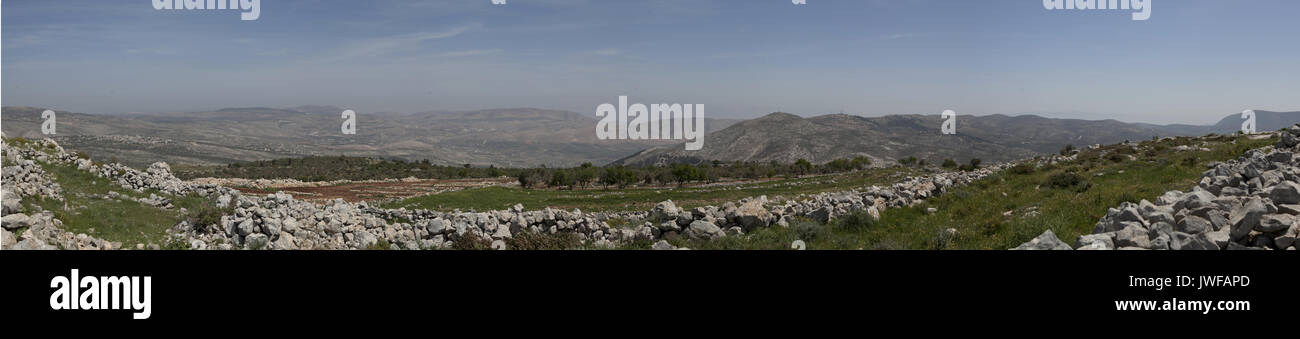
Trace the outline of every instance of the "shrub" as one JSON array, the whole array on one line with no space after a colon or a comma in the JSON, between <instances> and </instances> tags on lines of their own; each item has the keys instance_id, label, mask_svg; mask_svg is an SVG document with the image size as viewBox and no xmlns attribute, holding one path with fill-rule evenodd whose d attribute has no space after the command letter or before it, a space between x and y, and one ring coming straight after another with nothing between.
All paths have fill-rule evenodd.
<instances>
[{"instance_id":1,"label":"shrub","mask_svg":"<svg viewBox=\"0 0 1300 339\"><path fill-rule=\"evenodd\" d=\"M958 170L965 171L973 171L979 168L979 166L982 162L982 160L978 158L972 158L968 164L960 166Z\"/></svg>"},{"instance_id":2,"label":"shrub","mask_svg":"<svg viewBox=\"0 0 1300 339\"><path fill-rule=\"evenodd\" d=\"M942 163L942 167L945 168L953 168L958 167L958 164L953 159L949 158L950 159L944 159Z\"/></svg>"},{"instance_id":3,"label":"shrub","mask_svg":"<svg viewBox=\"0 0 1300 339\"><path fill-rule=\"evenodd\" d=\"M1068 144L1058 153L1063 156L1067 156L1073 152L1074 150L1075 152L1075 146L1071 144Z\"/></svg>"},{"instance_id":4,"label":"shrub","mask_svg":"<svg viewBox=\"0 0 1300 339\"><path fill-rule=\"evenodd\" d=\"M379 239L377 242L367 247L368 250L390 250L393 246L385 239Z\"/></svg>"},{"instance_id":5,"label":"shrub","mask_svg":"<svg viewBox=\"0 0 1300 339\"><path fill-rule=\"evenodd\" d=\"M576 234L567 232L554 234L527 232L520 232L505 240L508 249L517 250L556 250L575 249L580 247L583 244Z\"/></svg>"},{"instance_id":6,"label":"shrub","mask_svg":"<svg viewBox=\"0 0 1300 339\"><path fill-rule=\"evenodd\" d=\"M824 225L810 221L804 221L800 222L797 222L792 228L794 232L800 240L804 240L806 242L810 242L826 234L827 233Z\"/></svg>"},{"instance_id":7,"label":"shrub","mask_svg":"<svg viewBox=\"0 0 1300 339\"><path fill-rule=\"evenodd\" d=\"M1012 167L1008 170L1010 173L1020 175L1025 175L1033 173L1035 169L1033 165L1023 163Z\"/></svg>"},{"instance_id":8,"label":"shrub","mask_svg":"<svg viewBox=\"0 0 1300 339\"><path fill-rule=\"evenodd\" d=\"M219 208L205 204L190 213L188 220L196 232L204 232L209 225L220 225L221 217L228 214L234 214L233 208Z\"/></svg>"},{"instance_id":9,"label":"shrub","mask_svg":"<svg viewBox=\"0 0 1300 339\"><path fill-rule=\"evenodd\" d=\"M458 250L487 250L491 249L491 243L476 236L464 236L453 242L452 248Z\"/></svg>"},{"instance_id":10,"label":"shrub","mask_svg":"<svg viewBox=\"0 0 1300 339\"><path fill-rule=\"evenodd\" d=\"M863 231L868 229L875 225L875 219L865 210L858 210L837 220L836 225L839 229L847 231Z\"/></svg>"},{"instance_id":11,"label":"shrub","mask_svg":"<svg viewBox=\"0 0 1300 339\"><path fill-rule=\"evenodd\" d=\"M945 229L938 229L934 237L932 238L933 250L941 250L946 249L955 242L958 235L954 233L950 233Z\"/></svg>"},{"instance_id":12,"label":"shrub","mask_svg":"<svg viewBox=\"0 0 1300 339\"><path fill-rule=\"evenodd\" d=\"M1061 173L1053 174L1048 180L1047 185L1053 188L1068 188L1076 186L1085 181L1080 175L1068 172Z\"/></svg>"},{"instance_id":13,"label":"shrub","mask_svg":"<svg viewBox=\"0 0 1300 339\"><path fill-rule=\"evenodd\" d=\"M191 245L187 242L180 239L171 238L160 248L163 250L191 250Z\"/></svg>"}]
</instances>

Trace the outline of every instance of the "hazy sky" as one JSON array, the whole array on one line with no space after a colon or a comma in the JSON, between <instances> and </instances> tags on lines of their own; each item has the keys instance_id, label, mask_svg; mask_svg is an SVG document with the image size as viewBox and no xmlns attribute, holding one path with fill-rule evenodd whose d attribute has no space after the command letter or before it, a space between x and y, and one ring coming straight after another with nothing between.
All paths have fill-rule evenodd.
<instances>
[{"instance_id":1,"label":"hazy sky","mask_svg":"<svg viewBox=\"0 0 1300 339\"><path fill-rule=\"evenodd\" d=\"M1132 21L1129 10L1047 11L1040 0L809 0L799 7L786 0L509 0L507 5L491 5L490 0L400 1L261 0L259 20L241 21L236 10L157 11L150 0L4 0L2 46L3 104L97 113L179 111L255 106L337 105L362 112L452 110L516 107L554 108L593 114L596 106L628 94L632 102L704 104L709 117L752 117L780 110L805 116L841 112L870 116L890 114L935 114L950 108L961 114L1036 113L1058 117L1208 124L1242 109L1300 110L1300 2L1292 0L1154 0L1149 21Z\"/></svg>"}]
</instances>

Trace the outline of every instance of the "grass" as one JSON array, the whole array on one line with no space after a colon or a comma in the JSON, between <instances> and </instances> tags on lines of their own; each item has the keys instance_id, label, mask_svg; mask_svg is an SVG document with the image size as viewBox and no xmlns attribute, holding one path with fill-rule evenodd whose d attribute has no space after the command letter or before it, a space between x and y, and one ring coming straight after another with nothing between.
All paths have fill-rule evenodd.
<instances>
[{"instance_id":1,"label":"grass","mask_svg":"<svg viewBox=\"0 0 1300 339\"><path fill-rule=\"evenodd\" d=\"M826 225L802 219L795 222L789 228L771 227L754 231L744 237L727 237L717 241L693 241L685 239L668 239L673 245L701 249L789 249L792 240L805 240L808 249L1005 249L1014 247L1050 229L1070 245L1080 235L1090 233L1095 223L1121 201L1153 200L1168 190L1187 191L1194 187L1209 162L1235 159L1248 150L1275 143L1274 139L1254 140L1226 137L1207 151L1170 152L1171 146L1189 142L1186 138L1149 143L1143 146L1165 146L1163 151L1138 155L1138 160L1116 162L1100 155L1101 150L1090 150L1080 155L1079 160L1060 166L1050 166L1029 171L1023 169L995 174L918 206L884 210L880 221L865 223L857 216L838 219ZM1087 182L1071 186L1054 188L1049 185L1053 177L1072 171ZM925 213L929 207L938 208L935 214ZM946 233L947 228L955 229L957 234Z\"/></svg>"},{"instance_id":2,"label":"grass","mask_svg":"<svg viewBox=\"0 0 1300 339\"><path fill-rule=\"evenodd\" d=\"M186 246L169 243L166 230L183 220L195 221L199 218L212 219L214 204L210 199L196 196L174 196L150 189L142 193L126 189L109 180L67 165L38 162L45 171L62 187L66 202L50 199L24 199L24 210L29 214L35 212L37 207L52 212L63 224L64 229L73 233L83 233L107 240L121 242L124 247L133 248L137 243L146 244L152 243L171 248L182 248ZM108 194L112 190L122 195L139 198L154 194L171 200L176 209L162 209L129 200L110 200L84 196ZM179 208L184 208L188 211L182 214Z\"/></svg>"},{"instance_id":3,"label":"grass","mask_svg":"<svg viewBox=\"0 0 1300 339\"><path fill-rule=\"evenodd\" d=\"M167 240L165 230L175 225L179 220L178 213L148 206L132 201L69 199L69 206L76 206L70 211L65 211L59 201L47 199L38 203L42 208L53 212L56 217L63 221L63 227L68 231L74 233L84 233L112 241L120 241L125 246L133 246L137 243L148 244L148 243L163 244Z\"/></svg>"},{"instance_id":4,"label":"grass","mask_svg":"<svg viewBox=\"0 0 1300 339\"><path fill-rule=\"evenodd\" d=\"M508 187L485 187L410 198L384 204L384 208L418 208L445 211L456 209L493 210L507 209L519 202L528 210L550 207L568 210L576 207L586 211L625 211L648 210L661 201L672 200L680 207L690 208L706 205L716 205L747 197L807 194L831 191L836 191L875 184L889 184L909 175L920 174L914 168L881 168L840 174L735 185L731 186L668 188L648 188L573 190L539 190Z\"/></svg>"}]
</instances>

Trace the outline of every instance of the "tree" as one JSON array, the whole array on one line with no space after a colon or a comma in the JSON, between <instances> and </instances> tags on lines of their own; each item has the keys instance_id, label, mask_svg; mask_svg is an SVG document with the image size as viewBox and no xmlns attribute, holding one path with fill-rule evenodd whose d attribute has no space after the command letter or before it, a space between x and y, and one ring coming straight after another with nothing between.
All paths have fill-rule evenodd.
<instances>
[{"instance_id":1,"label":"tree","mask_svg":"<svg viewBox=\"0 0 1300 339\"><path fill-rule=\"evenodd\" d=\"M1068 144L1058 153L1063 156L1067 156L1075 150L1075 146L1071 144Z\"/></svg>"},{"instance_id":2,"label":"tree","mask_svg":"<svg viewBox=\"0 0 1300 339\"><path fill-rule=\"evenodd\" d=\"M552 176L549 182L550 186L559 188L560 187L567 186L571 188L573 187L574 181L568 173L564 170L556 170Z\"/></svg>"},{"instance_id":3,"label":"tree","mask_svg":"<svg viewBox=\"0 0 1300 339\"><path fill-rule=\"evenodd\" d=\"M813 166L808 160L800 158L795 161L795 166L800 175L806 174L811 171Z\"/></svg>"},{"instance_id":4,"label":"tree","mask_svg":"<svg viewBox=\"0 0 1300 339\"><path fill-rule=\"evenodd\" d=\"M689 164L678 164L673 166L672 171L672 175L675 177L679 187L683 186L687 182L698 180L701 176L700 171L696 166Z\"/></svg>"},{"instance_id":5,"label":"tree","mask_svg":"<svg viewBox=\"0 0 1300 339\"><path fill-rule=\"evenodd\" d=\"M614 167L610 167L606 168L600 178L600 183L603 184L604 188L608 189L610 185L617 185L621 177L622 166L618 166Z\"/></svg>"},{"instance_id":6,"label":"tree","mask_svg":"<svg viewBox=\"0 0 1300 339\"><path fill-rule=\"evenodd\" d=\"M596 174L593 167L590 166L590 163L587 163L585 167L581 167L575 171L575 180L578 185L585 188L592 180L596 178Z\"/></svg>"},{"instance_id":7,"label":"tree","mask_svg":"<svg viewBox=\"0 0 1300 339\"><path fill-rule=\"evenodd\" d=\"M526 189L533 187L537 183L533 179L533 174L531 170L525 170L527 171L522 171L517 175L517 179L521 186Z\"/></svg>"},{"instance_id":8,"label":"tree","mask_svg":"<svg viewBox=\"0 0 1300 339\"><path fill-rule=\"evenodd\" d=\"M623 166L618 166L619 170L619 174L617 178L617 182L620 189L624 188L629 185L634 184L638 178L636 172L625 169Z\"/></svg>"},{"instance_id":9,"label":"tree","mask_svg":"<svg viewBox=\"0 0 1300 339\"><path fill-rule=\"evenodd\" d=\"M868 168L871 164L870 158L865 156L859 156L854 158L852 162L854 168L859 170Z\"/></svg>"}]
</instances>

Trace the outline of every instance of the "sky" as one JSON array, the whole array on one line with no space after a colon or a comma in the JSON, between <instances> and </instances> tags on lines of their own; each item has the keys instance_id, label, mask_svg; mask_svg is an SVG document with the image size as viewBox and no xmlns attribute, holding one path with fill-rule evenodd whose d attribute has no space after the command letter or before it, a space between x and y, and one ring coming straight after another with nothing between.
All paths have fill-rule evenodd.
<instances>
[{"instance_id":1,"label":"sky","mask_svg":"<svg viewBox=\"0 0 1300 339\"><path fill-rule=\"evenodd\" d=\"M1300 3L1292 0L1152 0L1150 20L1132 21L1131 10L1046 10L1042 0L809 0L802 6L787 0L508 0L506 5L492 5L490 0L420 1L260 0L260 18L244 22L236 10L154 10L152 0L8 0L0 4L0 101L6 106L33 106L87 113L202 111L228 107L288 107L300 105L332 105L367 112L411 112L522 107L560 109L593 114L597 106L628 95L630 103L704 104L710 118L751 118L778 111L810 116L840 112L858 115L937 114L950 108L960 114L1023 114L1136 122L1208 124L1246 109L1300 111L1300 26L1294 22Z\"/></svg>"}]
</instances>

